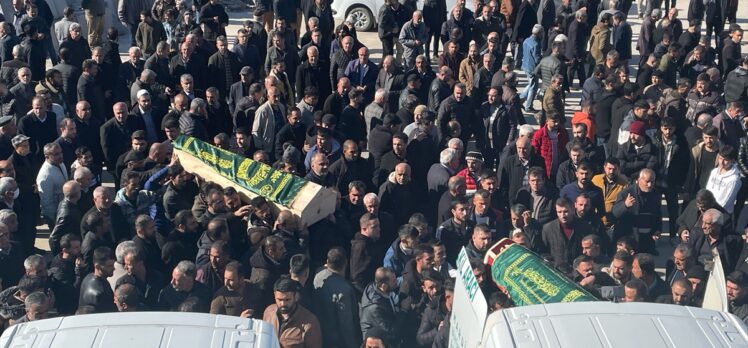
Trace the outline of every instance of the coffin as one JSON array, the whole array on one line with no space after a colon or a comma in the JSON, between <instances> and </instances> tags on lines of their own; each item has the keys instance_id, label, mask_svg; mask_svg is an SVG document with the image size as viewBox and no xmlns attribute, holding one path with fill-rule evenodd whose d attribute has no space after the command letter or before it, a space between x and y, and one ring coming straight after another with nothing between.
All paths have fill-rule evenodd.
<instances>
[{"instance_id":1,"label":"coffin","mask_svg":"<svg viewBox=\"0 0 748 348\"><path fill-rule=\"evenodd\" d=\"M195 138L188 136L182 135L173 142L174 150L185 170L207 181L215 182L223 187L231 186L235 188L245 203L258 196L266 197L267 201L276 207L276 212L282 210L289 210L299 217L303 225L308 226L326 217L336 211L337 193L314 183L308 181L298 176L278 171L267 165L219 148Z\"/></svg>"}]
</instances>

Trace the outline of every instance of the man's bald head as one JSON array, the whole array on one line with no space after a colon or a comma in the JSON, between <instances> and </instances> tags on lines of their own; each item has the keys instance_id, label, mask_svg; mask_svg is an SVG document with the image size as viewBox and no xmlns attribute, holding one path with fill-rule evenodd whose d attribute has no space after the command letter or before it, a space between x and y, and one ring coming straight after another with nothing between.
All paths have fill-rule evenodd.
<instances>
[{"instance_id":1,"label":"man's bald head","mask_svg":"<svg viewBox=\"0 0 748 348\"><path fill-rule=\"evenodd\" d=\"M81 194L81 185L76 181L72 180L66 182L63 186L63 194L65 198L73 202L77 202L80 198Z\"/></svg>"},{"instance_id":2,"label":"man's bald head","mask_svg":"<svg viewBox=\"0 0 748 348\"><path fill-rule=\"evenodd\" d=\"M90 108L90 104L86 101L80 101L76 103L76 111L80 111L79 112L87 108Z\"/></svg>"},{"instance_id":3,"label":"man's bald head","mask_svg":"<svg viewBox=\"0 0 748 348\"><path fill-rule=\"evenodd\" d=\"M398 171L405 171L406 173L410 173L410 168L409 164L405 163L400 163L396 165L395 170Z\"/></svg>"}]
</instances>

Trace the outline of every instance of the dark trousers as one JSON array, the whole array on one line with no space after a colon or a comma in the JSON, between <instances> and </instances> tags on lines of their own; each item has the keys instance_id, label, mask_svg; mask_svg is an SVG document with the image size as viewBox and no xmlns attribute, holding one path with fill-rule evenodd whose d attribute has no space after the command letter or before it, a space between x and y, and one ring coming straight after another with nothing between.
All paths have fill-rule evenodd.
<instances>
[{"instance_id":1,"label":"dark trousers","mask_svg":"<svg viewBox=\"0 0 748 348\"><path fill-rule=\"evenodd\" d=\"M136 23L137 24L132 24L128 26L129 30L131 34L131 46L135 46L137 45L136 40L136 36L138 24Z\"/></svg>"},{"instance_id":2,"label":"dark trousers","mask_svg":"<svg viewBox=\"0 0 748 348\"><path fill-rule=\"evenodd\" d=\"M712 22L707 20L706 23L706 36L714 38L716 46L720 46L720 40L719 36L722 32L724 28L724 21L716 21Z\"/></svg>"},{"instance_id":3,"label":"dark trousers","mask_svg":"<svg viewBox=\"0 0 748 348\"><path fill-rule=\"evenodd\" d=\"M389 55L393 55L394 57L394 48L396 40L396 38L394 35L390 35L384 38L380 38L380 40L382 44L383 53L383 57L385 57Z\"/></svg>"},{"instance_id":4,"label":"dark trousers","mask_svg":"<svg viewBox=\"0 0 748 348\"><path fill-rule=\"evenodd\" d=\"M440 39L440 31L441 25L438 26L433 28L429 27L429 32L427 37L427 41L425 44L425 56L428 58L431 54L430 47L433 42L433 55L438 57L438 50Z\"/></svg>"},{"instance_id":5,"label":"dark trousers","mask_svg":"<svg viewBox=\"0 0 748 348\"><path fill-rule=\"evenodd\" d=\"M500 161L501 150L492 148L487 145L482 151L483 156L485 161L484 164L484 168L487 168L497 172L499 167Z\"/></svg>"},{"instance_id":6,"label":"dark trousers","mask_svg":"<svg viewBox=\"0 0 748 348\"><path fill-rule=\"evenodd\" d=\"M669 231L671 238L674 236L677 231L677 227L676 220L680 214L681 209L678 200L679 187L669 187L662 190L666 201L669 221L668 223Z\"/></svg>"},{"instance_id":7,"label":"dark trousers","mask_svg":"<svg viewBox=\"0 0 748 348\"><path fill-rule=\"evenodd\" d=\"M635 233L631 233L633 238L637 243L639 248L637 252L649 253L654 255L658 255L656 244L652 237L652 233Z\"/></svg>"},{"instance_id":8,"label":"dark trousers","mask_svg":"<svg viewBox=\"0 0 748 348\"><path fill-rule=\"evenodd\" d=\"M567 70L568 86L570 87L572 86L575 72L576 72L579 83L580 89L582 86L586 78L585 69L584 65L585 61L583 58L576 58L571 60L571 64Z\"/></svg>"}]
</instances>

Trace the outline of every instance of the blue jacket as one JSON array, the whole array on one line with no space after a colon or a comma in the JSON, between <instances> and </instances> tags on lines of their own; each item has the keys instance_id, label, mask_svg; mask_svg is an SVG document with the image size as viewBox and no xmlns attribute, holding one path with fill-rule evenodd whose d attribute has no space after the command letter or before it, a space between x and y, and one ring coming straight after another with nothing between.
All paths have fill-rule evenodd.
<instances>
[{"instance_id":1,"label":"blue jacket","mask_svg":"<svg viewBox=\"0 0 748 348\"><path fill-rule=\"evenodd\" d=\"M538 41L535 36L531 36L523 42L522 70L530 75L533 71L542 58L542 50Z\"/></svg>"},{"instance_id":2,"label":"blue jacket","mask_svg":"<svg viewBox=\"0 0 748 348\"><path fill-rule=\"evenodd\" d=\"M399 245L400 240L398 237L391 245L387 250L383 260L383 266L390 268L394 272L398 279L398 283L400 283L406 264L413 257L410 255L406 255L402 250Z\"/></svg>"},{"instance_id":3,"label":"blue jacket","mask_svg":"<svg viewBox=\"0 0 748 348\"><path fill-rule=\"evenodd\" d=\"M338 159L339 159L342 153L342 149L340 143L336 140L332 139L332 148L328 156L329 164L333 163ZM307 153L304 162L305 167L307 171L311 171L311 161L313 157L319 150L316 144L314 144Z\"/></svg>"}]
</instances>

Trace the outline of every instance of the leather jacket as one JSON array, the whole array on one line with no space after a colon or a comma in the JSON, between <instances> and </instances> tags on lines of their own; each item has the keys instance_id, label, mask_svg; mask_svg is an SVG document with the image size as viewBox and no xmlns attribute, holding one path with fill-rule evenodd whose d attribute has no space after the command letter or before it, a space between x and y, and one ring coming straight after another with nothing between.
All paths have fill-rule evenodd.
<instances>
[{"instance_id":1,"label":"leather jacket","mask_svg":"<svg viewBox=\"0 0 748 348\"><path fill-rule=\"evenodd\" d=\"M117 312L117 309L113 301L114 295L111 286L106 279L97 277L94 273L89 273L81 283L79 306L92 306L95 313Z\"/></svg>"}]
</instances>

